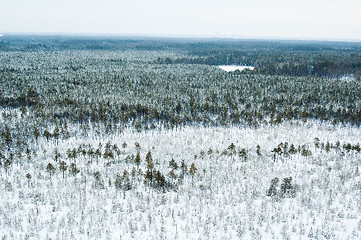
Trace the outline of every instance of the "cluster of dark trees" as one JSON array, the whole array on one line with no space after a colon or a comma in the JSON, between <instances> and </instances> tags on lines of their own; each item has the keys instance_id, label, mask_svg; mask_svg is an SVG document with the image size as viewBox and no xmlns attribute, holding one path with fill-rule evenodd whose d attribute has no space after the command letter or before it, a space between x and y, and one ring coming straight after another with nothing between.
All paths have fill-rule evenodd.
<instances>
[{"instance_id":1,"label":"cluster of dark trees","mask_svg":"<svg viewBox=\"0 0 361 240\"><path fill-rule=\"evenodd\" d=\"M345 42L297 41L257 40L215 39L187 39L144 37L91 36L52 36L30 35L11 35L0 38L0 51L21 51L25 52L40 51L98 50L108 51L131 50L154 51L172 51L185 52L187 56L157 58L154 62L161 64L181 64L229 65L234 64L251 65L256 67L255 73L271 75L304 76L324 76L335 77L353 73L358 79L361 74L361 47L359 42Z\"/></svg>"},{"instance_id":2,"label":"cluster of dark trees","mask_svg":"<svg viewBox=\"0 0 361 240\"><path fill-rule=\"evenodd\" d=\"M361 59L360 44L350 43L325 43L323 44L315 42L298 42L286 44L288 42L256 42L252 48L244 48L244 46L231 46L225 49L211 49L205 48L189 51L189 56L174 59L168 58L159 58L154 62L164 64L177 64L181 63L192 64L221 65L236 65L255 66L254 74L289 76L306 76L329 77L339 77L345 75L353 75L360 80L361 73Z\"/></svg>"},{"instance_id":3,"label":"cluster of dark trees","mask_svg":"<svg viewBox=\"0 0 361 240\"><path fill-rule=\"evenodd\" d=\"M0 38L0 106L2 110L0 132L3 137L0 141L0 146L5 149L11 144L26 149L26 142L36 141L40 137L55 139L68 138L72 132L67 128L72 124L80 124L86 135L90 125L99 132L112 133L130 125L140 131L160 127L170 128L194 124L213 126L243 125L258 126L262 124L278 124L287 119L295 119L306 120L312 119L361 125L361 81L356 77L351 77L347 80L329 75L356 74L360 69L360 43L283 42L261 41L146 39L112 39L76 37L62 37L18 36ZM257 66L254 71L227 73L212 65L217 64L233 64L238 62ZM44 44L49 50L33 48L30 52L24 45ZM87 44L106 46L104 50L86 50ZM212 59L216 62L196 62L201 59Z\"/></svg>"}]
</instances>

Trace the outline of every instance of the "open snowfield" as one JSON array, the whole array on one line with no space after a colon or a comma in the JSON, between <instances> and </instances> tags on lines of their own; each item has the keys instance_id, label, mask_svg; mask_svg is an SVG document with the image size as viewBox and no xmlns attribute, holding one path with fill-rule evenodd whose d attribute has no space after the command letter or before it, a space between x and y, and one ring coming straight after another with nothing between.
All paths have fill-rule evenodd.
<instances>
[{"instance_id":1,"label":"open snowfield","mask_svg":"<svg viewBox=\"0 0 361 240\"><path fill-rule=\"evenodd\" d=\"M251 66L247 66L231 65L221 65L219 66L218 67L225 71L230 72L235 71L237 70L242 71L247 69L252 70L255 68Z\"/></svg>"},{"instance_id":2,"label":"open snowfield","mask_svg":"<svg viewBox=\"0 0 361 240\"><path fill-rule=\"evenodd\" d=\"M176 129L150 130L142 133L128 128L121 133L108 135L98 134L90 129L85 130L77 126L70 126L72 138L56 141L39 138L36 154L28 163L26 156L18 158L9 169L0 168L0 238L5 239L310 239L361 239L361 179L360 175L361 155L357 148L347 149L346 145L355 146L360 143L361 129L347 125L335 125L324 123L294 121L275 126L269 125L256 128L236 127L185 127ZM147 166L146 157L147 151L151 151L155 169L159 169L173 186L165 191L148 186L143 180ZM80 153L74 158L67 158L67 150L85 148L90 146L101 149L102 156L91 158ZM125 169L129 173L130 189L117 188L115 182L117 174L123 174ZM104 157L106 143L117 144L119 151L112 159ZM59 160L65 161L69 167L71 163L75 163L80 173L70 173L68 168L63 174L59 169ZM282 179L292 177L290 192L282 193ZM279 178L273 195L267 194L271 185L271 179ZM133 161L138 150L142 159L139 168ZM51 176L46 169L49 163L56 167ZM195 174L188 173L192 162L196 168ZM179 168L171 167L169 163L173 157ZM271 152L283 142L280 153ZM57 150L61 156L55 162L54 155ZM187 171L180 167L183 159ZM173 168L175 176L168 175ZM296 148L291 153L291 144ZM25 177L28 172L32 177Z\"/></svg>"}]
</instances>

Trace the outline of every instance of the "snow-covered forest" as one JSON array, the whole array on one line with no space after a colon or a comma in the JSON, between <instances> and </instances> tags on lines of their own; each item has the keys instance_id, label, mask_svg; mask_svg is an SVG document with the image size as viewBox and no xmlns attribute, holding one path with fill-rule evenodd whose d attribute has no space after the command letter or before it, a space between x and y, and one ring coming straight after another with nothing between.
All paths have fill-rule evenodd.
<instances>
[{"instance_id":1,"label":"snow-covered forest","mask_svg":"<svg viewBox=\"0 0 361 240\"><path fill-rule=\"evenodd\" d=\"M145 38L134 39L67 37L3 36L0 40L0 235L2 239L310 239L361 239L361 127L361 44L354 43L230 40L165 39ZM254 70L226 72L216 66L235 64L254 66Z\"/></svg>"}]
</instances>

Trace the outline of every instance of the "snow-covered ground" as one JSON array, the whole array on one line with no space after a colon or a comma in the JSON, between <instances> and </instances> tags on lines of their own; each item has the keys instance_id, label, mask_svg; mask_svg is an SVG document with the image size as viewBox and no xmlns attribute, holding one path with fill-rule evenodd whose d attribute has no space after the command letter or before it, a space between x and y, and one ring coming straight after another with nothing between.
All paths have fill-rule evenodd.
<instances>
[{"instance_id":1,"label":"snow-covered ground","mask_svg":"<svg viewBox=\"0 0 361 240\"><path fill-rule=\"evenodd\" d=\"M352 82L356 81L356 78L352 75L345 75L341 77L340 80L346 82Z\"/></svg>"},{"instance_id":2,"label":"snow-covered ground","mask_svg":"<svg viewBox=\"0 0 361 240\"><path fill-rule=\"evenodd\" d=\"M0 237L4 239L280 239L361 239L361 178L359 173L361 165L361 154L355 150L345 151L341 146L348 143L355 145L360 143L361 129L350 126L332 125L327 123L294 121L275 126L262 126L258 128L234 127L186 127L170 130L155 130L139 133L131 129L126 129L122 133L100 136L90 130L84 135L77 126L73 126L74 133L79 130L77 135L57 143L40 139L37 148L37 154L29 161L25 158L16 160L6 172L3 166L0 171ZM145 159L147 152L151 151L155 167L165 174L167 179L171 179L169 161L173 158L180 167L182 159L190 167L193 162L198 170L193 178L188 172L181 182L177 180L177 187L165 192L145 186L142 175L131 176L132 190L116 189L114 182L117 174L134 169L139 171L137 166L128 160L127 156L135 155L140 150L141 160L140 168L144 173L147 167ZM75 159L67 159L66 150L90 144L96 149L101 142L103 151L107 142L116 143L121 152L110 161L101 157L97 160L80 155ZM267 196L271 180L277 177L281 180L292 176L292 188L296 196L282 196L279 185L275 196ZM313 153L305 156L300 153L277 156L271 151L281 143L303 146ZM69 164L75 162L80 171L74 176L66 170L64 180L54 156L56 147L61 155L60 159ZM45 168L50 162L57 168L51 178ZM324 146L328 142L334 146L338 140L341 147L326 150ZM315 138L319 139L322 146L316 147ZM31 180L25 177L28 172L32 175ZM247 158L240 154L243 148ZM179 168L175 175L181 175ZM257 154L257 145L261 146ZM99 178L94 177L97 171ZM235 147L232 151L232 142Z\"/></svg>"},{"instance_id":3,"label":"snow-covered ground","mask_svg":"<svg viewBox=\"0 0 361 240\"><path fill-rule=\"evenodd\" d=\"M255 68L251 66L247 66L233 65L219 65L218 67L225 71L230 72L235 71L237 70L242 71L246 69L252 70Z\"/></svg>"}]
</instances>

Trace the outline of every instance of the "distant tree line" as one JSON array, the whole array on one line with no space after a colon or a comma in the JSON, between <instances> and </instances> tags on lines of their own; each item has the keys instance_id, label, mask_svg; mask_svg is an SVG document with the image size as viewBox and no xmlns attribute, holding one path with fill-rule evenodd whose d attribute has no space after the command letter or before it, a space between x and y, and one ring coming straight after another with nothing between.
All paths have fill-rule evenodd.
<instances>
[{"instance_id":1,"label":"distant tree line","mask_svg":"<svg viewBox=\"0 0 361 240\"><path fill-rule=\"evenodd\" d=\"M0 51L0 96L1 118L0 133L2 137L0 147L4 149L15 148L25 151L28 142L35 141L42 137L49 141L69 138L71 134L70 124L76 124L81 126L83 134L87 134L90 128L102 133L120 132L124 127L132 127L139 131L161 127L172 128L188 125L223 126L237 125L258 126L262 124L279 124L286 120L301 120L305 121L315 119L337 123L349 123L360 126L361 120L361 82L357 78L346 80L339 77L321 76L321 71L336 72L344 66L351 72L359 68L358 61L357 45L336 43L302 45L281 43L263 42L224 42L225 46L218 42L163 42L159 40L128 40L130 44L152 44L172 47L166 51L140 50L115 51L109 50L73 50L65 48L61 51ZM220 62L234 63L239 60L257 66L254 71L228 73L207 64L197 64L181 63L184 59L205 59L218 56ZM21 49L22 44L40 42L52 46L64 41L76 41L79 45L82 39L56 39L47 38L43 40L18 37L14 40L0 40L2 44L7 41L14 43L12 47ZM284 71L293 68L301 69L306 67L311 72L301 77ZM273 69L262 67L272 63L278 67ZM88 39L83 42L96 42L102 39ZM188 52L181 51L184 46L189 46ZM314 62L313 69L307 62ZM120 44L117 40L108 41ZM242 49L235 51L236 46ZM169 63L162 61L167 58ZM295 63L290 65L292 58ZM302 62L297 68L297 62Z\"/></svg>"}]
</instances>

